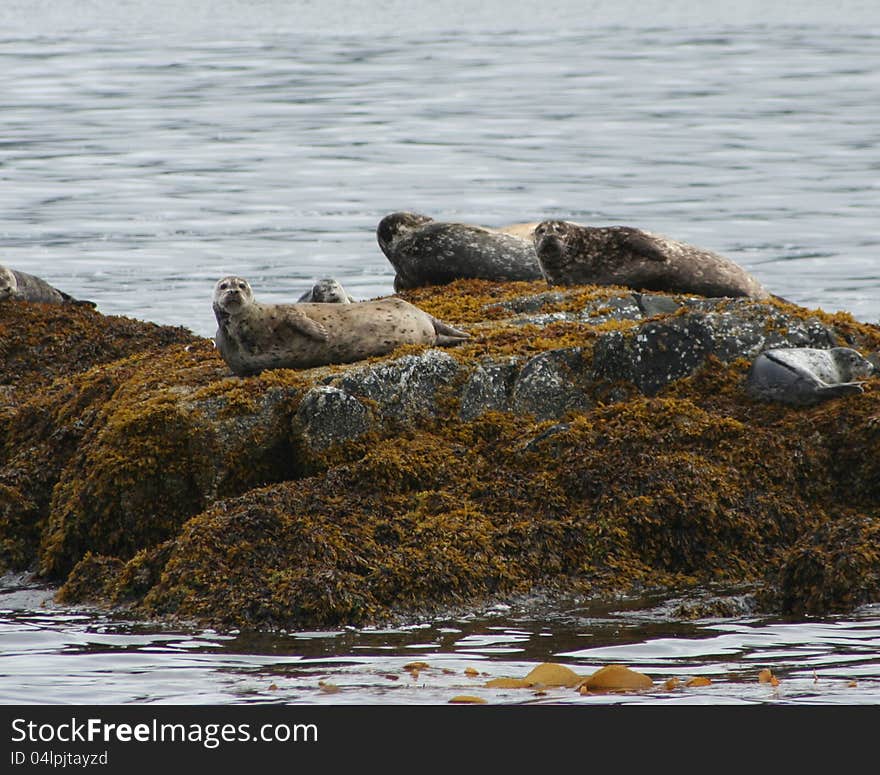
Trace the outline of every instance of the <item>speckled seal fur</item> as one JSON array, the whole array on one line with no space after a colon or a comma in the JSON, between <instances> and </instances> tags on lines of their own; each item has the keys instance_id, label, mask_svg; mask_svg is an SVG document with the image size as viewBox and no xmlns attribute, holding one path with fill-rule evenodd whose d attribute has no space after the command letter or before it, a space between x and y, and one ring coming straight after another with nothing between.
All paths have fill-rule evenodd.
<instances>
[{"instance_id":1,"label":"speckled seal fur","mask_svg":"<svg viewBox=\"0 0 880 775\"><path fill-rule=\"evenodd\" d=\"M9 299L43 303L60 304L68 303L96 307L94 302L76 299L68 294L55 288L45 281L38 277L2 266L0 266L0 301Z\"/></svg>"},{"instance_id":2,"label":"speckled seal fur","mask_svg":"<svg viewBox=\"0 0 880 775\"><path fill-rule=\"evenodd\" d=\"M300 296L297 303L353 303L355 300L335 278L323 278L316 283L311 289Z\"/></svg>"},{"instance_id":3,"label":"speckled seal fur","mask_svg":"<svg viewBox=\"0 0 880 775\"><path fill-rule=\"evenodd\" d=\"M807 406L829 399L863 392L862 383L855 380L870 376L875 370L871 363L854 349L842 347L827 349L804 348L774 349L764 351L752 363L747 378L747 390L752 397L759 400L777 401L798 406Z\"/></svg>"},{"instance_id":4,"label":"speckled seal fur","mask_svg":"<svg viewBox=\"0 0 880 775\"><path fill-rule=\"evenodd\" d=\"M591 227L564 221L552 220L538 224L534 233L535 252L542 272L549 285L568 285L585 284L626 286L634 289L697 294L709 297L739 297L768 298L772 295L752 276L731 260L710 251L635 228L623 226Z\"/></svg>"},{"instance_id":5,"label":"speckled seal fur","mask_svg":"<svg viewBox=\"0 0 880 775\"><path fill-rule=\"evenodd\" d=\"M219 325L214 342L233 374L242 376L276 368L305 368L336 363L347 363L385 354L403 344L452 345L467 339L469 335L442 322L402 299L392 298L344 304L330 303L263 304L255 301L251 287L244 278L229 276L216 281L212 305Z\"/></svg>"},{"instance_id":6,"label":"speckled seal fur","mask_svg":"<svg viewBox=\"0 0 880 775\"><path fill-rule=\"evenodd\" d=\"M377 240L381 249L396 271L394 286L396 291L429 285L442 285L458 279L470 278L503 281L533 280L541 278L541 272L536 259L532 237L535 224L522 223L498 228L490 228L468 224L436 221L428 216L409 212L397 212L385 216L377 226Z\"/></svg>"}]
</instances>

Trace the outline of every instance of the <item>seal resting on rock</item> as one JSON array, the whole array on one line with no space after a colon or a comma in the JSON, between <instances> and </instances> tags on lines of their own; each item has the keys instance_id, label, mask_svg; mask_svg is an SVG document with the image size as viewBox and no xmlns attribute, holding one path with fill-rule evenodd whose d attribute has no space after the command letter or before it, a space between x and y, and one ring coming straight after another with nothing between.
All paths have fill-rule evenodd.
<instances>
[{"instance_id":1,"label":"seal resting on rock","mask_svg":"<svg viewBox=\"0 0 880 775\"><path fill-rule=\"evenodd\" d=\"M507 281L534 280L542 277L537 261L531 235L535 224L516 224L496 229L461 223L436 221L428 216L409 212L395 212L384 217L377 226L377 243L396 271L394 285L395 291L430 285L440 285L467 278Z\"/></svg>"},{"instance_id":2,"label":"seal resting on rock","mask_svg":"<svg viewBox=\"0 0 880 775\"><path fill-rule=\"evenodd\" d=\"M534 236L534 246L542 273L549 285L572 285L585 284L626 286L633 289L697 294L709 297L749 297L762 299L771 298L771 294L752 276L731 260L707 250L635 228L623 226L591 227L565 221L549 220L536 225Z\"/></svg>"},{"instance_id":3,"label":"seal resting on rock","mask_svg":"<svg viewBox=\"0 0 880 775\"><path fill-rule=\"evenodd\" d=\"M94 302L76 299L68 294L55 288L41 278L0 265L0 301L9 299L43 303L60 304L68 303L96 307Z\"/></svg>"},{"instance_id":4,"label":"seal resting on rock","mask_svg":"<svg viewBox=\"0 0 880 775\"><path fill-rule=\"evenodd\" d=\"M325 278L318 281L310 290L306 292L298 299L298 303L308 302L315 303L354 303L354 299L335 278Z\"/></svg>"},{"instance_id":5,"label":"seal resting on rock","mask_svg":"<svg viewBox=\"0 0 880 775\"><path fill-rule=\"evenodd\" d=\"M234 374L242 376L277 368L305 368L336 363L347 363L385 354L403 344L453 345L469 338L468 334L444 323L402 299L390 298L345 304L327 303L263 304L255 302L250 284L243 278L228 275L215 283L213 306L218 325L215 341L220 353Z\"/></svg>"},{"instance_id":6,"label":"seal resting on rock","mask_svg":"<svg viewBox=\"0 0 880 775\"><path fill-rule=\"evenodd\" d=\"M768 350L760 354L751 365L747 379L747 390L752 397L761 400L777 401L798 406L807 406L832 398L863 392L862 383L854 380L870 376L875 370L872 363L852 348L836 347L831 349L797 348Z\"/></svg>"}]
</instances>

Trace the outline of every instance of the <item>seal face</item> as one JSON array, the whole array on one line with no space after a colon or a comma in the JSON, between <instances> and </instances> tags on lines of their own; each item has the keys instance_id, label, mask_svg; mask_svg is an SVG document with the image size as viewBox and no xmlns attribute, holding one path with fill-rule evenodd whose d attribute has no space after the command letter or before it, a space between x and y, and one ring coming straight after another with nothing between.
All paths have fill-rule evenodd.
<instances>
[{"instance_id":1,"label":"seal face","mask_svg":"<svg viewBox=\"0 0 880 775\"><path fill-rule=\"evenodd\" d=\"M454 345L469 338L468 334L452 327L402 299L390 298L364 302L334 303L261 304L255 300L249 283L242 277L228 276L217 281L214 288L213 307L218 326L215 342L220 353L234 374L242 376L277 368L306 368L336 363L347 363L385 354L403 344Z\"/></svg>"},{"instance_id":2,"label":"seal face","mask_svg":"<svg viewBox=\"0 0 880 775\"><path fill-rule=\"evenodd\" d=\"M0 265L0 301L8 299L42 303L61 304L68 303L96 307L94 302L76 299L68 294L55 288L45 281L33 275Z\"/></svg>"},{"instance_id":3,"label":"seal face","mask_svg":"<svg viewBox=\"0 0 880 775\"><path fill-rule=\"evenodd\" d=\"M733 261L710 251L635 228L625 226L591 227L564 221L550 220L538 224L534 233L534 246L541 271L549 285L573 285L578 284L619 285L635 289L697 294L712 297L736 297L769 298L771 294L758 281Z\"/></svg>"},{"instance_id":4,"label":"seal face","mask_svg":"<svg viewBox=\"0 0 880 775\"><path fill-rule=\"evenodd\" d=\"M311 289L298 298L298 302L323 303L354 303L354 299L335 278L323 278L316 283Z\"/></svg>"},{"instance_id":5,"label":"seal face","mask_svg":"<svg viewBox=\"0 0 880 775\"><path fill-rule=\"evenodd\" d=\"M854 349L842 347L827 349L808 348L771 349L760 354L751 365L747 379L747 391L754 399L777 401L797 406L809 406L831 398L863 392L862 383L857 380L870 376L875 370L873 364Z\"/></svg>"},{"instance_id":6,"label":"seal face","mask_svg":"<svg viewBox=\"0 0 880 775\"><path fill-rule=\"evenodd\" d=\"M531 238L533 224L516 224L496 229L468 224L436 221L428 216L409 212L396 212L384 217L377 226L377 242L396 272L394 287L396 291L429 285L440 285L465 278L507 281L540 279L541 275Z\"/></svg>"}]
</instances>

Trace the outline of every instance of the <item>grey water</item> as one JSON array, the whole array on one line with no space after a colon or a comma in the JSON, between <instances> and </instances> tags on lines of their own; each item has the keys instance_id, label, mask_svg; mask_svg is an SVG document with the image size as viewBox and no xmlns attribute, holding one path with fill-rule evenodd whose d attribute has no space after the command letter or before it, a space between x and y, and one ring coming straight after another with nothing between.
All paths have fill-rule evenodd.
<instances>
[{"instance_id":1,"label":"grey water","mask_svg":"<svg viewBox=\"0 0 880 775\"><path fill-rule=\"evenodd\" d=\"M674 621L657 601L621 600L617 605L589 606L582 601L556 604L551 610L500 603L484 610L391 629L341 627L337 630L250 634L127 622L105 612L68 610L52 605L50 593L16 587L8 576L0 585L0 704L444 704L463 696L494 704L596 704L745 705L751 704L862 705L880 702L880 606L866 606L851 616L801 621L776 620L749 615ZM650 677L653 687L639 692L582 694L571 688L496 689L485 684L497 677L522 678L540 662L557 662L586 677L607 664L623 664ZM776 682L759 680L766 669ZM704 686L689 683L704 678Z\"/></svg>"},{"instance_id":2,"label":"grey water","mask_svg":"<svg viewBox=\"0 0 880 775\"><path fill-rule=\"evenodd\" d=\"M727 4L676 2L454 2L258 0L116 0L6 0L0 11L0 263L40 276L74 296L94 300L102 312L175 325L212 337L211 291L215 280L228 272L245 276L265 301L292 301L319 277L336 276L357 299L392 293L393 272L374 240L376 223L388 212L411 209L442 219L497 225L554 217L586 223L634 225L718 251L746 267L774 292L804 306L847 311L866 323L880 320L878 201L880 190L880 9L874 1ZM711 674L713 685L695 690L599 697L552 691L542 697L497 690L483 693L491 702L773 702L872 703L880 699L880 617L873 608L839 619L778 622L752 617L684 622L629 610L594 612L558 607L538 616L505 608L389 632L369 630L253 636L144 627L97 612L66 611L10 581L0 601L0 702L447 702L451 693L476 693L485 675L523 675L536 661L561 661L584 673L606 662L624 662L655 677ZM758 683L758 665L781 675L778 687ZM401 666L417 658L430 664L414 680Z\"/></svg>"}]
</instances>

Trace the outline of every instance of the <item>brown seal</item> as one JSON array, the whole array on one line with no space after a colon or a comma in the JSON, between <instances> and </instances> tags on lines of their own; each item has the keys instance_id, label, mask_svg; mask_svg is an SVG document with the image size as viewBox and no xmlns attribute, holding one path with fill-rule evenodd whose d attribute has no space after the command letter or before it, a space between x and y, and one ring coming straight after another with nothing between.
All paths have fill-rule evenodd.
<instances>
[{"instance_id":1,"label":"brown seal","mask_svg":"<svg viewBox=\"0 0 880 775\"><path fill-rule=\"evenodd\" d=\"M384 217L377 226L377 240L381 249L396 271L394 286L396 291L429 285L442 285L458 279L472 278L502 281L534 280L542 278L535 254L531 235L535 224L522 223L498 228L490 228L469 224L436 221L428 216L409 212L396 212Z\"/></svg>"},{"instance_id":2,"label":"brown seal","mask_svg":"<svg viewBox=\"0 0 880 775\"><path fill-rule=\"evenodd\" d=\"M222 356L234 374L242 376L276 368L305 368L336 363L347 363L385 354L403 344L453 345L469 338L468 334L452 327L402 299L390 298L354 303L320 303L264 304L255 301L251 287L244 278L230 276L219 279L214 288L213 307L218 324L215 342Z\"/></svg>"},{"instance_id":3,"label":"brown seal","mask_svg":"<svg viewBox=\"0 0 880 775\"><path fill-rule=\"evenodd\" d=\"M565 221L551 220L542 222L535 228L534 243L538 261L545 278L550 285L574 285L578 284L619 285L639 290L663 291L673 293L692 293L710 297L737 297L770 298L771 294L752 276L731 260L710 251L635 228L623 226L591 227Z\"/></svg>"},{"instance_id":4,"label":"brown seal","mask_svg":"<svg viewBox=\"0 0 880 775\"><path fill-rule=\"evenodd\" d=\"M96 307L94 302L76 299L68 294L55 288L39 277L0 265L0 301L8 299L42 303L61 304L68 303Z\"/></svg>"}]
</instances>

